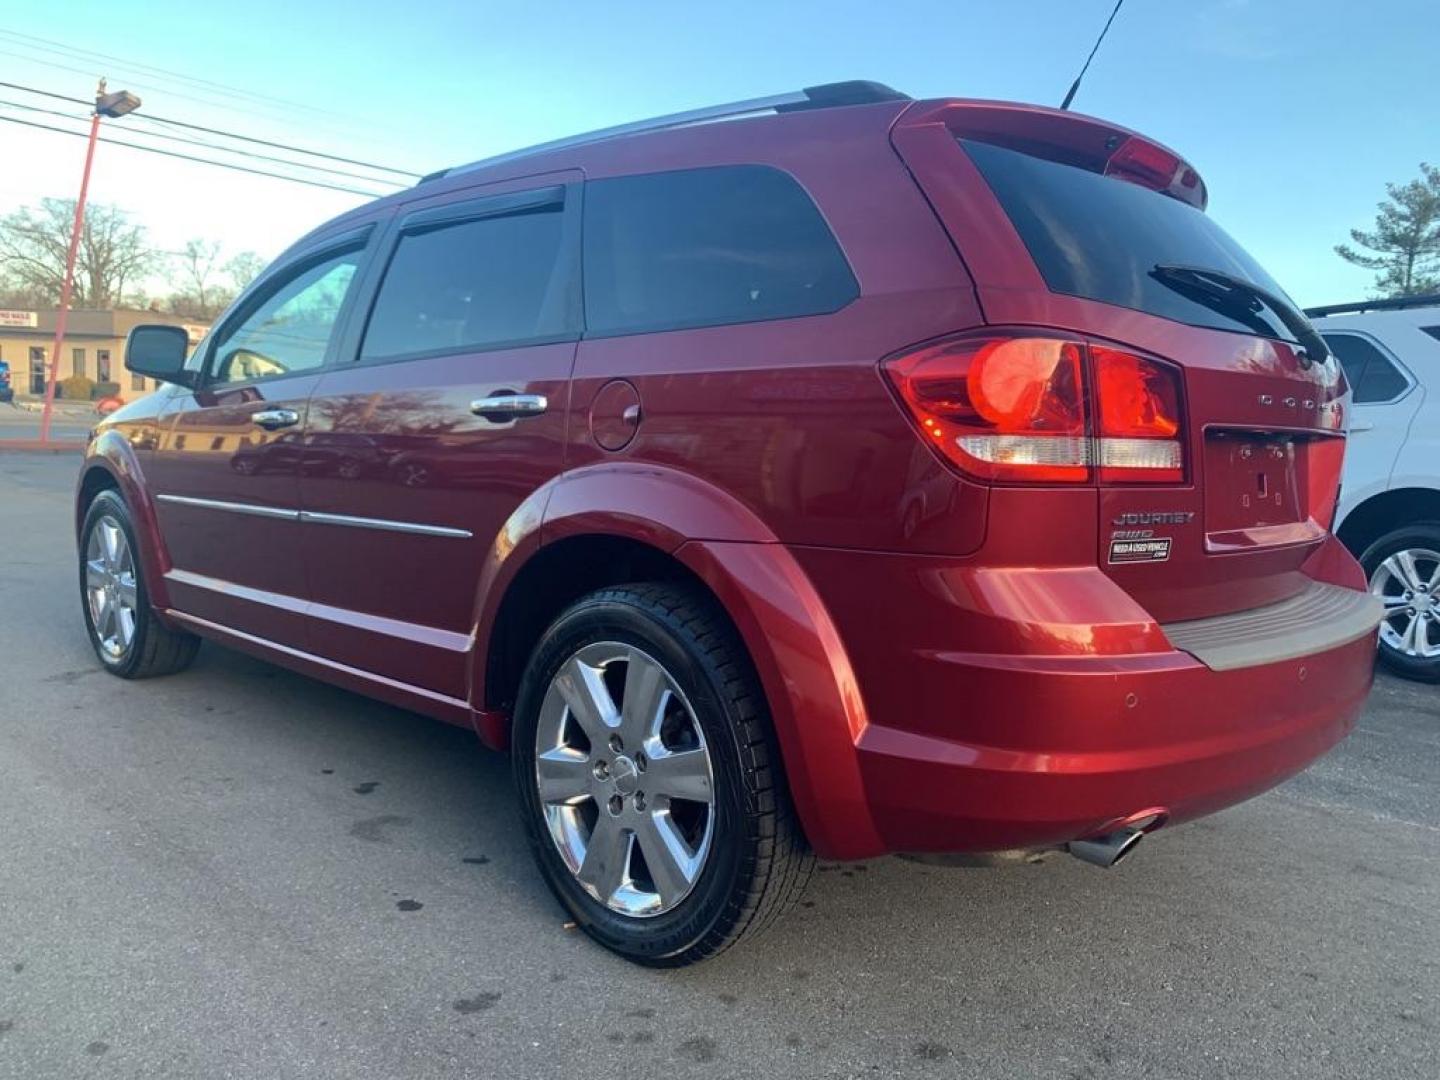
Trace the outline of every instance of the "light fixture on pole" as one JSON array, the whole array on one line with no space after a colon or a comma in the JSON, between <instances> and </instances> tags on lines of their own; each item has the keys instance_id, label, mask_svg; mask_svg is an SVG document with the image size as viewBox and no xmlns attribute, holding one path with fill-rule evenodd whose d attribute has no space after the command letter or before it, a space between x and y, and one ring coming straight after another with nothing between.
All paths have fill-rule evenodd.
<instances>
[{"instance_id":1,"label":"light fixture on pole","mask_svg":"<svg viewBox=\"0 0 1440 1080\"><path fill-rule=\"evenodd\" d=\"M60 300L56 316L56 330L47 377L39 440L44 443L49 441L53 407L60 357L62 352L69 308L73 288L74 270L80 240L89 181L101 117L119 118L138 109L141 103L138 97L125 91L107 93L105 80L101 78L97 89L80 188L67 255Z\"/></svg>"}]
</instances>

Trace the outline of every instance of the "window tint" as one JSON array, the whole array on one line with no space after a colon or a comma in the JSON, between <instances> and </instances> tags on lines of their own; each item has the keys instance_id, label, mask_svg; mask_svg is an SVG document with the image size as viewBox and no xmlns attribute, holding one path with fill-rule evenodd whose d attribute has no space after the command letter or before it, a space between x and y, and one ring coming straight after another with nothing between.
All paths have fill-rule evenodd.
<instances>
[{"instance_id":1,"label":"window tint","mask_svg":"<svg viewBox=\"0 0 1440 1080\"><path fill-rule=\"evenodd\" d=\"M790 176L763 166L735 166L598 180L586 184L584 251L587 334L608 335L753 321L826 313L843 307L858 294L858 287L838 245L810 198Z\"/></svg>"},{"instance_id":2,"label":"window tint","mask_svg":"<svg viewBox=\"0 0 1440 1080\"><path fill-rule=\"evenodd\" d=\"M1197 295L1169 286L1150 273L1159 264L1180 264L1215 270L1242 279L1284 299L1285 293L1253 259L1205 213L1170 196L1121 180L990 144L963 140L962 145L994 192L1052 291L1122 306L1190 324L1288 339L1294 337L1267 308L1236 315L1220 311Z\"/></svg>"},{"instance_id":3,"label":"window tint","mask_svg":"<svg viewBox=\"0 0 1440 1080\"><path fill-rule=\"evenodd\" d=\"M1428 327L1421 327L1422 331L1438 341L1440 341L1440 326L1432 326Z\"/></svg>"},{"instance_id":4,"label":"window tint","mask_svg":"<svg viewBox=\"0 0 1440 1080\"><path fill-rule=\"evenodd\" d=\"M216 342L213 381L235 382L315 370L323 364L334 327L360 259L359 251L337 255L299 271L270 293L257 309L237 325L227 328Z\"/></svg>"},{"instance_id":5,"label":"window tint","mask_svg":"<svg viewBox=\"0 0 1440 1080\"><path fill-rule=\"evenodd\" d=\"M1400 396L1406 389L1408 381L1383 352L1369 341L1357 335L1336 333L1323 335L1327 345L1340 361L1347 380L1353 387L1355 404L1388 402Z\"/></svg>"},{"instance_id":6,"label":"window tint","mask_svg":"<svg viewBox=\"0 0 1440 1080\"><path fill-rule=\"evenodd\" d=\"M562 257L564 207L558 204L534 210L448 224L401 236L379 291L361 349L362 360L480 348L562 337L567 331L567 301L571 286L569 264Z\"/></svg>"}]
</instances>

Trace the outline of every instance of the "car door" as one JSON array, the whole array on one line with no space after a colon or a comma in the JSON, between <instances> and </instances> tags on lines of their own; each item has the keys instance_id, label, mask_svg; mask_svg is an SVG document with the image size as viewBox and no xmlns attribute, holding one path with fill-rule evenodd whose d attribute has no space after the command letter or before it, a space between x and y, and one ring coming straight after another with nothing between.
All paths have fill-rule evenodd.
<instances>
[{"instance_id":1,"label":"car door","mask_svg":"<svg viewBox=\"0 0 1440 1080\"><path fill-rule=\"evenodd\" d=\"M1410 425L1422 397L1411 374L1376 338L1358 331L1338 330L1322 333L1327 345L1339 359L1352 389L1352 407L1342 489L1343 502L1337 522L1358 502L1388 488L1395 462L1408 436Z\"/></svg>"},{"instance_id":2,"label":"car door","mask_svg":"<svg viewBox=\"0 0 1440 1080\"><path fill-rule=\"evenodd\" d=\"M334 348L337 327L363 259L368 229L316 247L267 273L208 339L196 364L201 372L197 389L174 396L158 445L146 468L170 565L165 579L173 605L187 614L279 644L304 649L308 640L303 609L307 599L299 541L299 470L302 458L294 446L311 394Z\"/></svg>"},{"instance_id":3,"label":"car door","mask_svg":"<svg viewBox=\"0 0 1440 1080\"><path fill-rule=\"evenodd\" d=\"M346 336L345 358L322 376L311 399L300 485L306 572L313 600L314 650L332 660L455 699L465 699L479 575L506 522L527 497L562 470L568 383L580 330L578 174L555 174L414 202L398 216L383 244L384 265Z\"/></svg>"}]
</instances>

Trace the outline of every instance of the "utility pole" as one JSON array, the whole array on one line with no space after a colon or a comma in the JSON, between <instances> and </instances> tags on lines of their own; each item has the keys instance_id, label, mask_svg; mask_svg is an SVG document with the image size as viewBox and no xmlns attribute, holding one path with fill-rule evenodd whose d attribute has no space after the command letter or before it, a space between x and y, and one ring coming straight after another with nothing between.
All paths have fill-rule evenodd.
<instances>
[{"instance_id":1,"label":"utility pole","mask_svg":"<svg viewBox=\"0 0 1440 1080\"><path fill-rule=\"evenodd\" d=\"M46 390L40 428L40 440L43 444L49 441L58 370L63 347L73 286L75 265L83 226L84 212L94 154L102 116L116 118L134 111L141 103L138 97L125 91L106 93L106 81L102 78L98 84L80 187L67 254L60 301L56 316L55 337L47 375Z\"/></svg>"}]
</instances>

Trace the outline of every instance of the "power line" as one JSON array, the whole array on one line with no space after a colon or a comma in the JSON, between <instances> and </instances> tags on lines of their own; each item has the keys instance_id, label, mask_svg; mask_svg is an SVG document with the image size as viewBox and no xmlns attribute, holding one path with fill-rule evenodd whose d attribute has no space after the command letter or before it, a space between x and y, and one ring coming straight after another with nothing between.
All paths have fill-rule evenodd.
<instances>
[{"instance_id":1,"label":"power line","mask_svg":"<svg viewBox=\"0 0 1440 1080\"><path fill-rule=\"evenodd\" d=\"M231 154L255 160L285 165L331 175L373 183L391 185L401 189L407 185L402 182L320 165L312 165L290 159L224 146L209 140L190 138L168 132L141 128L131 128L131 134L209 148L221 153ZM143 120L151 118L132 113L131 120Z\"/></svg>"},{"instance_id":2,"label":"power line","mask_svg":"<svg viewBox=\"0 0 1440 1080\"><path fill-rule=\"evenodd\" d=\"M364 190L252 168L236 164L214 160L124 141L101 135L97 140L155 154L252 174L333 190L375 198L383 197L384 193ZM33 128L84 138L88 137L86 133L9 116L0 116L0 122L14 123Z\"/></svg>"},{"instance_id":3,"label":"power line","mask_svg":"<svg viewBox=\"0 0 1440 1080\"><path fill-rule=\"evenodd\" d=\"M151 121L249 143L287 151L403 176L417 178L423 174L409 170L405 170L263 139L145 113L145 117ZM93 109L94 101L69 96L0 80L0 86L86 106Z\"/></svg>"},{"instance_id":4,"label":"power line","mask_svg":"<svg viewBox=\"0 0 1440 1080\"><path fill-rule=\"evenodd\" d=\"M11 38L22 47L59 55L86 57L117 63L129 69L175 79L198 86L210 87L229 96L239 96L290 108L297 108L342 119L345 115L335 111L215 81L152 65L129 61L116 55L70 45L55 40L0 27L0 36Z\"/></svg>"},{"instance_id":5,"label":"power line","mask_svg":"<svg viewBox=\"0 0 1440 1080\"><path fill-rule=\"evenodd\" d=\"M209 148L221 153L230 154L250 159L285 165L316 172L369 182L404 186L398 182L319 165L313 165L293 160L220 145L211 141L191 138L167 132L134 127L127 124L127 134L160 139ZM53 109L0 99L0 105L70 120L87 121L88 117ZM140 115L136 115L132 119L146 119Z\"/></svg>"},{"instance_id":6,"label":"power line","mask_svg":"<svg viewBox=\"0 0 1440 1080\"><path fill-rule=\"evenodd\" d=\"M418 179L423 174L409 170L405 170L293 146L229 132L183 121L160 117L147 113L145 118L159 123L246 142L308 155L333 161L360 166L374 170Z\"/></svg>"},{"instance_id":7,"label":"power line","mask_svg":"<svg viewBox=\"0 0 1440 1080\"><path fill-rule=\"evenodd\" d=\"M88 108L94 108L94 102L90 100L38 89L8 82L0 81L0 87L18 90L53 99L84 105Z\"/></svg>"},{"instance_id":8,"label":"power line","mask_svg":"<svg viewBox=\"0 0 1440 1080\"><path fill-rule=\"evenodd\" d=\"M235 101L217 101L214 96L196 96L200 88L188 88L196 92L189 92L171 88L161 89L159 83L152 82L145 76L133 80L127 76L124 81L143 96L162 95L172 98L272 121L277 119L278 107L267 106L263 112L258 103L249 102L242 104ZM94 77L99 74L99 61L92 67L82 67L39 56L0 47L0 55L62 71ZM21 43L5 41L5 45L16 45Z\"/></svg>"},{"instance_id":9,"label":"power line","mask_svg":"<svg viewBox=\"0 0 1440 1080\"><path fill-rule=\"evenodd\" d=\"M0 105L12 107L42 114L74 120L88 120L89 116L79 116L73 113L50 109L32 105L0 99Z\"/></svg>"},{"instance_id":10,"label":"power line","mask_svg":"<svg viewBox=\"0 0 1440 1080\"><path fill-rule=\"evenodd\" d=\"M177 87L168 80L154 79L142 73L135 76L124 74L121 79L141 95L196 103L212 109L219 109L272 122L293 120L294 107L270 104L200 87ZM10 47L35 48L24 43L0 38L0 43L8 47L0 49L0 55L57 70L95 77L107 69L128 72L132 70L128 65L112 63L86 57L73 58L84 67L27 52L12 51ZM362 130L357 120L341 121L327 119L326 124L340 124L354 131Z\"/></svg>"}]
</instances>

